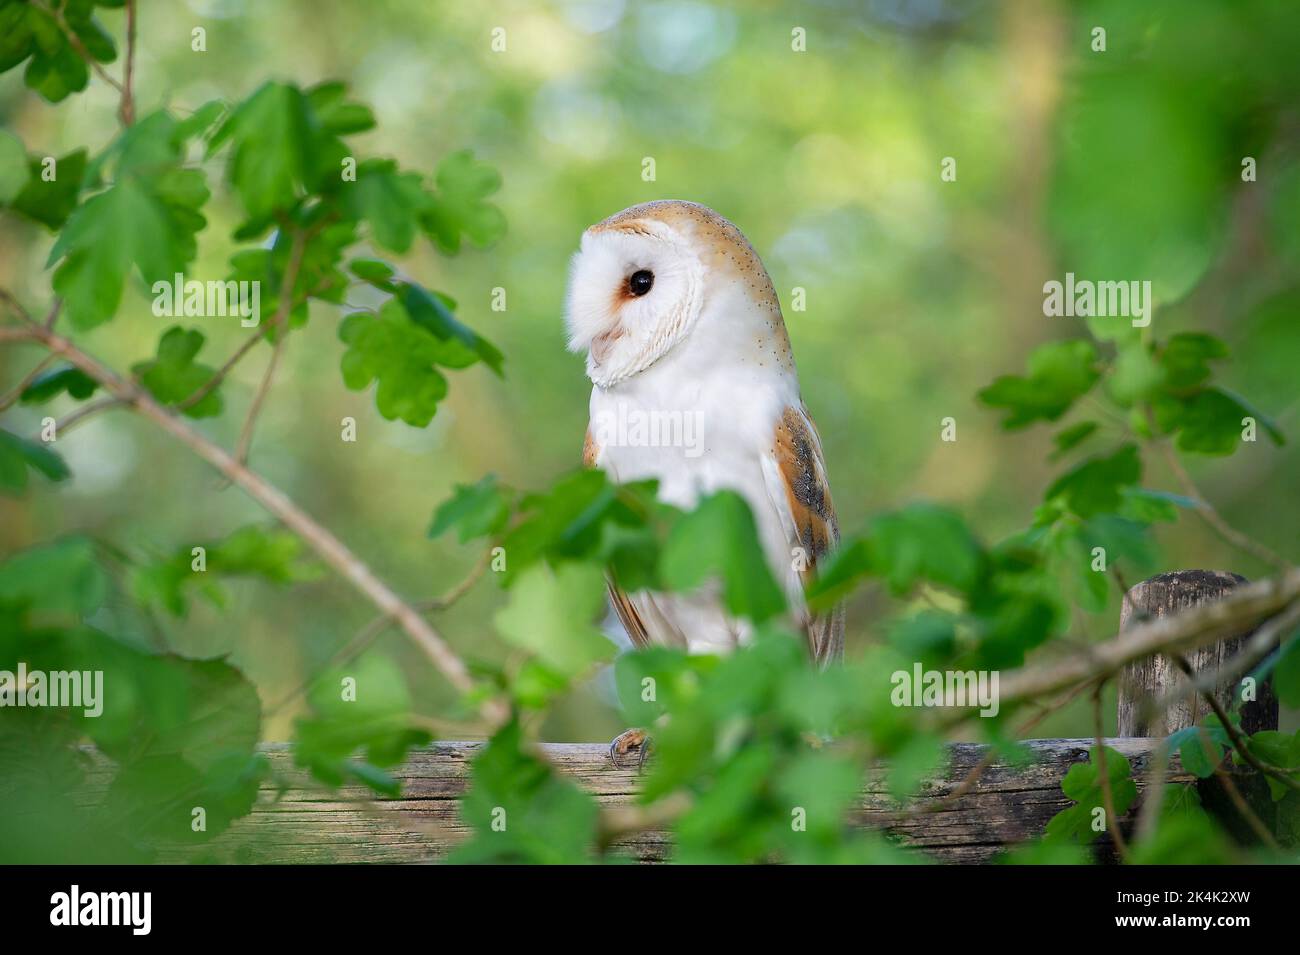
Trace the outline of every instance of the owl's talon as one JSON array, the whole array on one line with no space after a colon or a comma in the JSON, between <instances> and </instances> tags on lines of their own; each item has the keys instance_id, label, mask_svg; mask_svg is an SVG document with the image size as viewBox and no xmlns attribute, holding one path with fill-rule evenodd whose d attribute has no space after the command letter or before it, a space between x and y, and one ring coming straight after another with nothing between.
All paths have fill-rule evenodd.
<instances>
[{"instance_id":1,"label":"owl's talon","mask_svg":"<svg viewBox=\"0 0 1300 955\"><path fill-rule=\"evenodd\" d=\"M643 768L652 746L652 740L644 730L634 728L627 730L611 741L609 748L609 755L612 765L617 769L627 768L625 764L620 762L620 757L625 756L635 750L638 756L636 766L638 772Z\"/></svg>"}]
</instances>

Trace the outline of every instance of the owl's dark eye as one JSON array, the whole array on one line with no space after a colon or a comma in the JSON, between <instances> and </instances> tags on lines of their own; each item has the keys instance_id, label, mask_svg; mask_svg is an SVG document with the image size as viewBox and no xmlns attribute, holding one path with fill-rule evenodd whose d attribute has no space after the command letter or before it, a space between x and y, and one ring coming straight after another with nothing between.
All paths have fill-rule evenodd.
<instances>
[{"instance_id":1,"label":"owl's dark eye","mask_svg":"<svg viewBox=\"0 0 1300 955\"><path fill-rule=\"evenodd\" d=\"M629 277L628 284L629 290L632 295L638 297L643 296L651 290L654 282L654 275L651 271L645 270L638 270Z\"/></svg>"}]
</instances>

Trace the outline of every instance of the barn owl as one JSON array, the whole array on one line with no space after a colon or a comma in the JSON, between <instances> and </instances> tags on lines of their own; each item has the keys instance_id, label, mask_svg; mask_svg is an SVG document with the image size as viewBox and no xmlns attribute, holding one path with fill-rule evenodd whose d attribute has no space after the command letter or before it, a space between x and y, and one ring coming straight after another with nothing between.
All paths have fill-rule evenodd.
<instances>
[{"instance_id":1,"label":"barn owl","mask_svg":"<svg viewBox=\"0 0 1300 955\"><path fill-rule=\"evenodd\" d=\"M775 289L762 263L738 227L708 207L674 199L635 205L587 229L572 260L566 306L570 350L586 353L586 372L593 385L583 461L619 482L656 478L661 500L688 510L703 496L724 489L740 493L753 512L765 558L785 589L812 659L822 666L843 655L843 611L810 614L803 600L803 585L839 538L819 436L801 400L797 372ZM716 585L691 594L624 591L613 577L607 582L611 604L634 646L666 645L697 653L724 653L751 640L751 625L726 614ZM609 749L613 763L638 751L643 762L649 743L643 730L632 729L616 738Z\"/></svg>"}]
</instances>

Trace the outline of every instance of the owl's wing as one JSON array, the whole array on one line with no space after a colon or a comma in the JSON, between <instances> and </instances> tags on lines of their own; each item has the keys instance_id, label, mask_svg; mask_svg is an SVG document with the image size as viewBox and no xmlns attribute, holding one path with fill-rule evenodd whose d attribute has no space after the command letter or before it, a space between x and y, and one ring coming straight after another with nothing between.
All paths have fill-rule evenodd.
<instances>
[{"instance_id":1,"label":"owl's wing","mask_svg":"<svg viewBox=\"0 0 1300 955\"><path fill-rule=\"evenodd\" d=\"M805 585L811 580L818 566L838 543L839 533L819 436L805 408L801 405L786 407L776 426L773 444L763 463L768 492L792 548L801 548L803 557L801 574ZM820 613L804 612L803 623L811 657L821 666L842 657L845 619L843 606L838 606L832 610Z\"/></svg>"},{"instance_id":2,"label":"owl's wing","mask_svg":"<svg viewBox=\"0 0 1300 955\"><path fill-rule=\"evenodd\" d=\"M644 622L626 593L618 584L611 571L607 577L607 587L611 605L614 609L630 639L637 648L644 648L651 645L651 640ZM600 449L593 438L589 428L584 439L583 457L584 465L588 468L596 467Z\"/></svg>"}]
</instances>

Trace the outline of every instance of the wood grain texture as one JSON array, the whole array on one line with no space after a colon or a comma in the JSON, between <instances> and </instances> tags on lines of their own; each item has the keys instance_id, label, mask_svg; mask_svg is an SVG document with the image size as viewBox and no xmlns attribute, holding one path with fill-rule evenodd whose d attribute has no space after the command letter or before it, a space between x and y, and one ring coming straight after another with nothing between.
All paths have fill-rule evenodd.
<instances>
[{"instance_id":1,"label":"wood grain texture","mask_svg":"<svg viewBox=\"0 0 1300 955\"><path fill-rule=\"evenodd\" d=\"M359 786L328 792L313 784L304 772L294 767L287 745L271 743L264 747L282 791L274 783L264 786L254 811L211 842L166 850L160 861L271 863L436 863L470 833L459 817L459 798L467 787L470 762L483 744L448 742L417 750L393 773L404 785L399 799L375 798ZM859 806L851 813L854 824L888 830L902 842L942 862L985 862L1002 849L1039 834L1053 815L1070 805L1060 790L1060 780L1073 764L1087 760L1091 739L1028 740L1033 761L1019 766L995 759L966 793L945 801L987 753L979 744L951 744L948 772L925 783L919 796L904 808L889 797L881 768L868 773ZM556 766L604 804L629 803L639 790L636 772L612 768L604 744L549 744L544 748ZM640 862L661 862L671 857L671 840L666 832L646 832L615 845ZM1140 787L1147 765L1159 739L1109 739L1107 744L1129 758ZM1192 782L1174 759L1170 782ZM106 774L93 779L88 799L107 782ZM1103 842L1098 853L1107 861L1111 851Z\"/></svg>"},{"instance_id":2,"label":"wood grain texture","mask_svg":"<svg viewBox=\"0 0 1300 955\"><path fill-rule=\"evenodd\" d=\"M1118 703L1118 732L1123 736L1162 736L1195 724L1210 711L1206 702L1200 697L1183 697L1162 713L1151 714L1149 704L1185 681L1175 662L1163 654L1126 664L1120 683ZM1180 611L1219 599L1247 580L1236 574L1215 571L1191 570L1161 574L1131 587L1121 609L1120 631L1142 621L1175 615ZM1258 688L1258 699L1242 706L1243 729L1249 734L1263 729L1277 729L1279 715L1278 704L1268 680ZM1217 671L1242 648L1250 632L1184 654L1194 673L1201 674ZM1220 682L1214 695L1225 708L1231 708L1236 681L1229 679Z\"/></svg>"}]
</instances>

